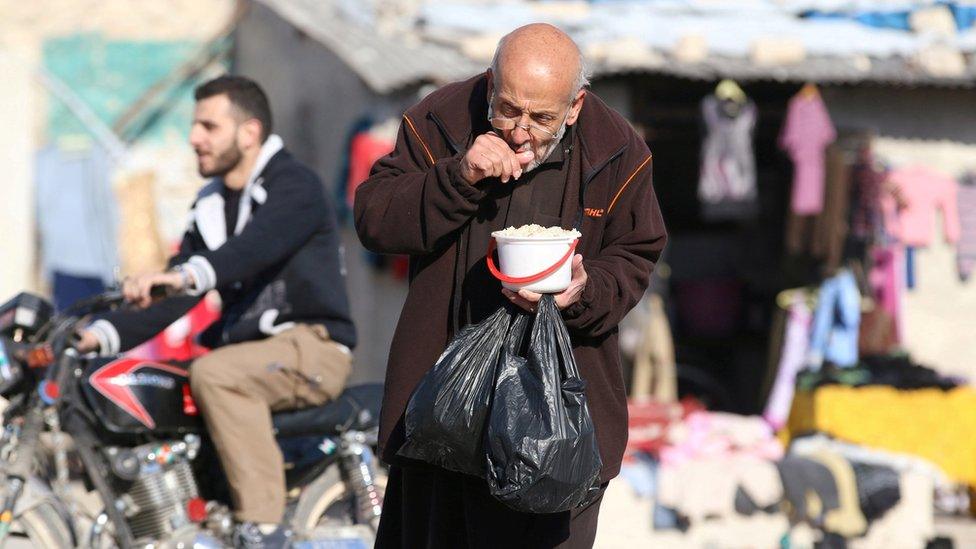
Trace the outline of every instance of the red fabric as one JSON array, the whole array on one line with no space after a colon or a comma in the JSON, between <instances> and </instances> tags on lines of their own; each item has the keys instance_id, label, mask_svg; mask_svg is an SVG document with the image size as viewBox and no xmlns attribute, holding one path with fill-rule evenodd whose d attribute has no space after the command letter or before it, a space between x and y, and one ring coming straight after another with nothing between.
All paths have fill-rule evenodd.
<instances>
[{"instance_id":1,"label":"red fabric","mask_svg":"<svg viewBox=\"0 0 976 549\"><path fill-rule=\"evenodd\" d=\"M395 143L391 141L377 138L368 132L361 132L353 137L350 143L349 173L347 183L346 201L349 207L353 207L355 193L359 185L366 180L373 165L379 159L393 151Z\"/></svg>"},{"instance_id":2,"label":"red fabric","mask_svg":"<svg viewBox=\"0 0 976 549\"><path fill-rule=\"evenodd\" d=\"M667 444L667 435L671 426L679 423L692 412L705 410L705 406L699 401L691 397L686 397L677 403L664 403L651 400L643 401L629 400L628 405L628 430L627 453L643 452L655 455Z\"/></svg>"}]
</instances>

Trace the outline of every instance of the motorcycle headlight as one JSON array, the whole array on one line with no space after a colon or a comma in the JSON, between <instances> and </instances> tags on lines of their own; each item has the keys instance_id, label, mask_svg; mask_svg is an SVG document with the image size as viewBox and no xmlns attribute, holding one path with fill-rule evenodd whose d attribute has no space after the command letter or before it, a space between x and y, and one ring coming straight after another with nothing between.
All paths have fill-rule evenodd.
<instances>
[{"instance_id":1,"label":"motorcycle headlight","mask_svg":"<svg viewBox=\"0 0 976 549\"><path fill-rule=\"evenodd\" d=\"M0 338L0 395L4 395L21 381L23 377L23 367L8 350L12 348L11 341L4 338Z\"/></svg>"}]
</instances>

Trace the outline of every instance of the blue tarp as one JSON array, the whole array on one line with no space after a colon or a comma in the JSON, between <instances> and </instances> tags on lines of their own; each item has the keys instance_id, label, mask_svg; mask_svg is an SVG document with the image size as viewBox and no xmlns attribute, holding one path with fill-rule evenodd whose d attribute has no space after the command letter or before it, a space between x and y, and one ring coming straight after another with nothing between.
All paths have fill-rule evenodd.
<instances>
[{"instance_id":1,"label":"blue tarp","mask_svg":"<svg viewBox=\"0 0 976 549\"><path fill-rule=\"evenodd\" d=\"M808 19L819 20L828 19L834 20L841 19L849 19L870 27L911 31L909 20L912 13L919 9L926 9L936 6L945 6L953 16L956 23L957 30L965 30L971 28L976 22L976 5L956 2L936 2L936 4L916 6L912 8L900 9L870 10L836 11L811 10L801 15Z\"/></svg>"}]
</instances>

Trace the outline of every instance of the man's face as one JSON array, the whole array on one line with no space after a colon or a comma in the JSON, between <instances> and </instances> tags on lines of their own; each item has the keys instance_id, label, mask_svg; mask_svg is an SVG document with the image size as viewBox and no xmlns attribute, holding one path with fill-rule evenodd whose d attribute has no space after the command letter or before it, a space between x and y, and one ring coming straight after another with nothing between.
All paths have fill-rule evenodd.
<instances>
[{"instance_id":1,"label":"man's face","mask_svg":"<svg viewBox=\"0 0 976 549\"><path fill-rule=\"evenodd\" d=\"M198 171L202 177L221 177L237 166L243 156L238 137L240 123L235 115L235 109L226 95L221 94L200 100L196 103L189 141L198 159Z\"/></svg>"},{"instance_id":2,"label":"man's face","mask_svg":"<svg viewBox=\"0 0 976 549\"><path fill-rule=\"evenodd\" d=\"M533 159L524 167L524 171L529 171L537 167L547 159L558 146L567 126L575 122L582 99L581 94L570 102L567 83L555 77L545 78L527 71L516 70L502 71L503 75L493 75L489 101L490 116L514 119L517 125L513 129L495 130L515 152L529 151L533 152Z\"/></svg>"}]
</instances>

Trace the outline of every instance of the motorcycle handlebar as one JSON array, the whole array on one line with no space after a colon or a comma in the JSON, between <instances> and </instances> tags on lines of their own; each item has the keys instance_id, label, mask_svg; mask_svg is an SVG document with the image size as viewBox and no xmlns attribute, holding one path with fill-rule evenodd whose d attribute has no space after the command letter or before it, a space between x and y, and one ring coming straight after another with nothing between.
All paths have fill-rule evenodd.
<instances>
[{"instance_id":1,"label":"motorcycle handlebar","mask_svg":"<svg viewBox=\"0 0 976 549\"><path fill-rule=\"evenodd\" d=\"M80 313L85 313L98 312L107 309L125 302L125 297L121 290L110 290L89 298L81 300L75 303L62 313L62 316L68 316Z\"/></svg>"}]
</instances>

